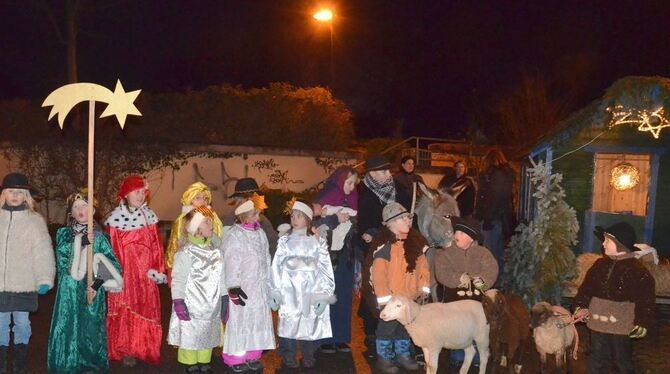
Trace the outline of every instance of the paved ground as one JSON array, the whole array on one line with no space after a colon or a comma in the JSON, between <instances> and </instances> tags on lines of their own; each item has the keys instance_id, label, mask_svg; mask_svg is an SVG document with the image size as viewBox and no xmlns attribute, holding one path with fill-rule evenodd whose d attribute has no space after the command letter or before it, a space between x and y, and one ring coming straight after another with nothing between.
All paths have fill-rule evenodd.
<instances>
[{"instance_id":1,"label":"paved ground","mask_svg":"<svg viewBox=\"0 0 670 374\"><path fill-rule=\"evenodd\" d=\"M659 306L657 325L650 333L649 337L634 343L635 362L638 373L670 373L670 306ZM354 352L347 354L321 354L318 358L318 363L315 369L303 372L344 374L349 373L371 373L375 358L369 354L363 342L361 322L356 316L353 322L354 340L351 345ZM40 310L32 316L33 336L30 347L30 365L31 373L46 373L46 343L55 293L53 291L40 300ZM117 363L112 363L112 373L180 373L184 370L176 362L176 349L164 344L162 348L162 365L157 367L140 364L133 368L125 368ZM579 357L577 361L569 361L567 373L586 373L584 353L588 344L588 333L584 327L580 325L579 330L581 336ZM302 372L298 370L282 370L280 360L276 352L269 352L264 357L265 373L277 373ZM524 362L523 373L540 373L539 358L533 347L529 347ZM167 329L170 303L168 287L161 287L161 295L163 302L163 327ZM440 362L440 373L457 373L456 368L450 368L447 356L443 350ZM213 361L215 373L230 373L217 356ZM549 367L542 371L549 373L566 371ZM477 373L477 368L471 368L470 373Z\"/></svg>"}]
</instances>

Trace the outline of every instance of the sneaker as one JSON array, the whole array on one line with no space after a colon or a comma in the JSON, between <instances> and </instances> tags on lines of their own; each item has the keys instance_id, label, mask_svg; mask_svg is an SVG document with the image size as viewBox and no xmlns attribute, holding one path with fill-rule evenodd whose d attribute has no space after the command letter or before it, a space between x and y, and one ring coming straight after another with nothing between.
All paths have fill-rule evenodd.
<instances>
[{"instance_id":1,"label":"sneaker","mask_svg":"<svg viewBox=\"0 0 670 374\"><path fill-rule=\"evenodd\" d=\"M211 366L212 365L206 364L201 364L200 367L200 373L205 373L209 374L213 373Z\"/></svg>"},{"instance_id":2,"label":"sneaker","mask_svg":"<svg viewBox=\"0 0 670 374\"><path fill-rule=\"evenodd\" d=\"M339 352L344 353L351 352L351 348L346 344L344 343L339 343L334 345L338 353Z\"/></svg>"},{"instance_id":3,"label":"sneaker","mask_svg":"<svg viewBox=\"0 0 670 374\"><path fill-rule=\"evenodd\" d=\"M399 356L396 361L401 366L405 369L410 371L419 369L419 366L415 360L414 360L409 356Z\"/></svg>"},{"instance_id":4,"label":"sneaker","mask_svg":"<svg viewBox=\"0 0 670 374\"><path fill-rule=\"evenodd\" d=\"M239 364L235 365L232 365L231 368L234 371L232 372L238 373L245 372L249 370L249 368L247 364Z\"/></svg>"},{"instance_id":5,"label":"sneaker","mask_svg":"<svg viewBox=\"0 0 670 374\"><path fill-rule=\"evenodd\" d=\"M133 357L129 356L125 356L122 360L124 368L125 367L133 367L137 364L137 360Z\"/></svg>"},{"instance_id":6,"label":"sneaker","mask_svg":"<svg viewBox=\"0 0 670 374\"><path fill-rule=\"evenodd\" d=\"M391 373L389 374L397 373L399 372L399 368L394 365L393 361L380 358L378 358L376 363L375 366L381 373Z\"/></svg>"},{"instance_id":7,"label":"sneaker","mask_svg":"<svg viewBox=\"0 0 670 374\"><path fill-rule=\"evenodd\" d=\"M185 373L188 374L200 373L200 366L198 365L188 365L185 370Z\"/></svg>"},{"instance_id":8,"label":"sneaker","mask_svg":"<svg viewBox=\"0 0 670 374\"><path fill-rule=\"evenodd\" d=\"M264 368L262 364L259 360L250 360L252 361L247 361L246 364L249 369L254 371L258 370L262 370Z\"/></svg>"},{"instance_id":9,"label":"sneaker","mask_svg":"<svg viewBox=\"0 0 670 374\"><path fill-rule=\"evenodd\" d=\"M336 353L337 351L337 349L335 345L331 344L325 344L320 347L320 348L323 353L329 353L327 354Z\"/></svg>"}]
</instances>

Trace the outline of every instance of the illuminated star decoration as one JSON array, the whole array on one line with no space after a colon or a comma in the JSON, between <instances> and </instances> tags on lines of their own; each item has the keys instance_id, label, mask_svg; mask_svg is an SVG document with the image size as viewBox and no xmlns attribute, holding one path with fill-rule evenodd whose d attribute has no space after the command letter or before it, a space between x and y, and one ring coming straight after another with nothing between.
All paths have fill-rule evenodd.
<instances>
[{"instance_id":1,"label":"illuminated star decoration","mask_svg":"<svg viewBox=\"0 0 670 374\"><path fill-rule=\"evenodd\" d=\"M640 110L636 109L632 109L626 110L621 104L607 109L613 114L609 124L609 128L619 125L625 124L638 125L638 131L645 132L649 132L657 139L659 138L661 130L666 127L670 127L670 123L664 114L664 108L661 107L651 112L645 109Z\"/></svg>"},{"instance_id":2,"label":"illuminated star decoration","mask_svg":"<svg viewBox=\"0 0 670 374\"><path fill-rule=\"evenodd\" d=\"M118 79L116 85L114 92L100 85L91 83L75 83L66 85L59 88L52 92L43 102L42 107L53 106L49 116L49 121L54 115L58 114L58 122L61 129L63 128L63 122L67 115L74 106L81 102L92 100L108 104L99 118L115 115L122 129L123 129L128 115L133 115L142 116L134 103L141 90L137 90L129 92L125 92L121 83Z\"/></svg>"}]
</instances>

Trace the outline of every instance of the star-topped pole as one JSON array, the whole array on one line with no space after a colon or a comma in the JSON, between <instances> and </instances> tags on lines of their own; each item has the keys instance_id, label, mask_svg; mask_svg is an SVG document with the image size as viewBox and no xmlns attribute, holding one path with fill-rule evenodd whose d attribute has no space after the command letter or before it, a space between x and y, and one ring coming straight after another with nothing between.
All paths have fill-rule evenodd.
<instances>
[{"instance_id":1,"label":"star-topped pole","mask_svg":"<svg viewBox=\"0 0 670 374\"><path fill-rule=\"evenodd\" d=\"M62 130L64 120L74 106L85 101L89 101L88 142L88 237L89 243L87 247L87 300L90 305L93 301L94 293L91 288L93 284L93 255L94 233L93 225L94 177L95 101L108 103L100 118L115 115L122 129L123 129L128 115L142 116L134 103L141 90L126 92L118 79L114 92L101 85L90 83L74 83L63 86L50 93L44 101L42 107L52 106L48 119L51 120L57 113L59 126Z\"/></svg>"}]
</instances>

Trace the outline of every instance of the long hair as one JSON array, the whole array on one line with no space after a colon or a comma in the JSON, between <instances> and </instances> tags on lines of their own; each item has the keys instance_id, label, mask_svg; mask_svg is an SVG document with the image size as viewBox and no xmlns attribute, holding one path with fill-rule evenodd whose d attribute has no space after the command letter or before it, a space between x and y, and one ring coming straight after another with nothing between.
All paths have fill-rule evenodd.
<instances>
[{"instance_id":1,"label":"long hair","mask_svg":"<svg viewBox=\"0 0 670 374\"><path fill-rule=\"evenodd\" d=\"M487 153L484 159L484 170L488 172L494 168L499 168L508 165L508 161L505 156L501 149L497 148L491 148Z\"/></svg>"},{"instance_id":2,"label":"long hair","mask_svg":"<svg viewBox=\"0 0 670 374\"><path fill-rule=\"evenodd\" d=\"M29 190L25 189L21 189L21 190L24 194L25 197L24 202L29 209L30 210L34 212L35 210L35 203L33 198ZM6 202L5 190L6 191L8 189L3 189L1 194L0 195L0 207L4 206Z\"/></svg>"}]
</instances>

